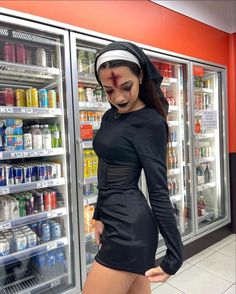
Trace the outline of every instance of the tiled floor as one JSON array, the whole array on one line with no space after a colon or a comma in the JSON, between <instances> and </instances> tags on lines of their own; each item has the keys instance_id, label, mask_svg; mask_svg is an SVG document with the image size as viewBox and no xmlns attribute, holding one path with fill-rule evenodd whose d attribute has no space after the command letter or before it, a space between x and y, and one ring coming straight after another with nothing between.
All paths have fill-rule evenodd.
<instances>
[{"instance_id":1,"label":"tiled floor","mask_svg":"<svg viewBox=\"0 0 236 294\"><path fill-rule=\"evenodd\" d=\"M236 235L232 234L224 239L185 261L181 269L165 283L151 283L152 290L152 294L219 294L236 294Z\"/></svg>"}]
</instances>

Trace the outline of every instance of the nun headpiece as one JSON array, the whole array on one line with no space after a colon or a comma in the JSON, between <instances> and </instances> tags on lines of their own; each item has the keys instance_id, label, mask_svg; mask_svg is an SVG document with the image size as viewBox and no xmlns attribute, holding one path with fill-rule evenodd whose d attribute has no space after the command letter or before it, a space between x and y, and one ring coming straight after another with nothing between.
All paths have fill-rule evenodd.
<instances>
[{"instance_id":1,"label":"nun headpiece","mask_svg":"<svg viewBox=\"0 0 236 294\"><path fill-rule=\"evenodd\" d=\"M160 100L162 104L165 117L167 116L168 112L168 103L163 94L160 87L163 78L155 67L149 59L142 50L142 49L132 43L121 41L116 41L118 42L113 42L109 44L100 51L95 60L95 74L98 81L101 85L98 75L99 68L103 63L114 60L125 60L136 63L143 71L144 75L149 79L153 80L159 95Z\"/></svg>"}]
</instances>

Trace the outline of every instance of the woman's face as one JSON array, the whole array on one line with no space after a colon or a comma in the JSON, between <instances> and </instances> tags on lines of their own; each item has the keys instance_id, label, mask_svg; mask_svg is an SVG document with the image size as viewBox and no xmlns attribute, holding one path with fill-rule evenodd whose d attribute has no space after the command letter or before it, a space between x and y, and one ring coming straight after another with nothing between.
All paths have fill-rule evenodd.
<instances>
[{"instance_id":1,"label":"woman's face","mask_svg":"<svg viewBox=\"0 0 236 294\"><path fill-rule=\"evenodd\" d=\"M132 111L137 110L143 107L144 103L139 99L139 85L142 79L142 74L138 77L132 73L128 66L121 66L119 67L111 68L107 68L99 70L99 77L102 85L108 98L109 102L115 106L118 110L118 112L123 113Z\"/></svg>"}]
</instances>

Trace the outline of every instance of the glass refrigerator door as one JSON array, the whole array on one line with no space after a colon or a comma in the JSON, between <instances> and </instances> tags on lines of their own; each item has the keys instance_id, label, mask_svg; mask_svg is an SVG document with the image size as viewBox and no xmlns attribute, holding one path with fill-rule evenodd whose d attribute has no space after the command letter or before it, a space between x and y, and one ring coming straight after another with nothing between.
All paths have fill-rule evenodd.
<instances>
[{"instance_id":1,"label":"glass refrigerator door","mask_svg":"<svg viewBox=\"0 0 236 294\"><path fill-rule=\"evenodd\" d=\"M225 132L224 119L223 115L224 111L224 103L222 95L222 72L221 70L197 64L193 64L192 70L193 74L193 97L192 101L193 113L193 139L195 174L195 209L197 224L197 233L201 232L215 226L223 221L227 218L228 210L228 199L224 179L227 173L225 165L225 151L224 144L227 139Z\"/></svg>"},{"instance_id":2,"label":"glass refrigerator door","mask_svg":"<svg viewBox=\"0 0 236 294\"><path fill-rule=\"evenodd\" d=\"M169 135L167 149L167 168L169 196L171 201L179 230L184 241L192 235L193 235L193 213L191 209L192 205L192 199L190 189L190 176L191 172L190 168L191 154L188 125L189 123L189 104L187 92L187 63L182 63L179 60L170 58L166 59L157 54L147 52L154 65L159 71L163 78L161 89L169 104L169 110L167 120L169 128ZM164 242L161 239L159 251L163 251ZM144 192L148 195L147 187L145 185Z\"/></svg>"},{"instance_id":3,"label":"glass refrigerator door","mask_svg":"<svg viewBox=\"0 0 236 294\"><path fill-rule=\"evenodd\" d=\"M75 170L74 162L73 137L71 128L72 106L68 100L70 85L68 62L64 59L69 46L68 35L65 31L55 29L35 23L1 15L0 30L0 174L0 293L4 294L19 293L23 294L40 293L61 293L70 289L76 290L75 276L79 277L78 267L74 260L74 248L78 246L78 242L72 231L77 231L76 213L75 205L76 185L73 181Z\"/></svg>"},{"instance_id":4,"label":"glass refrigerator door","mask_svg":"<svg viewBox=\"0 0 236 294\"><path fill-rule=\"evenodd\" d=\"M94 62L96 53L107 43L98 39L78 34L71 33L72 51L73 80L74 112L77 119L76 124L78 127L76 131L77 145L77 153L79 157L77 161L78 182L79 190L78 196L79 200L80 226L81 257L82 277L82 282L84 282L97 252L97 246L95 240L93 213L97 200L97 178L98 158L93 150L92 141L94 136L100 125L103 113L110 107L104 92L96 80L94 70Z\"/></svg>"}]
</instances>

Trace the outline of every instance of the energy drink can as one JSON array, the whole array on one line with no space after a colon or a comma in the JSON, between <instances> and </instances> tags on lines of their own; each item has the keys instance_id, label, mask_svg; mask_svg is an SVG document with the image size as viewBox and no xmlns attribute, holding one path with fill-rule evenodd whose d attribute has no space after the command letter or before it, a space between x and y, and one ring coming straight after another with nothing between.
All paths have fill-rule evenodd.
<instances>
[{"instance_id":1,"label":"energy drink can","mask_svg":"<svg viewBox=\"0 0 236 294\"><path fill-rule=\"evenodd\" d=\"M16 89L15 96L16 106L21 107L25 107L26 105L26 94L25 90L21 89Z\"/></svg>"},{"instance_id":2,"label":"energy drink can","mask_svg":"<svg viewBox=\"0 0 236 294\"><path fill-rule=\"evenodd\" d=\"M4 167L3 165L0 165L0 186L6 186L5 172Z\"/></svg>"},{"instance_id":3,"label":"energy drink can","mask_svg":"<svg viewBox=\"0 0 236 294\"><path fill-rule=\"evenodd\" d=\"M32 88L31 90L30 88L31 96L31 107L39 107L38 96L38 92L36 88Z\"/></svg>"},{"instance_id":4,"label":"energy drink can","mask_svg":"<svg viewBox=\"0 0 236 294\"><path fill-rule=\"evenodd\" d=\"M26 215L30 215L34 214L34 196L33 198L32 194L28 193L25 198L26 199L25 203L26 211Z\"/></svg>"},{"instance_id":5,"label":"energy drink can","mask_svg":"<svg viewBox=\"0 0 236 294\"><path fill-rule=\"evenodd\" d=\"M38 165L37 167L38 173L37 171L37 176L39 181L47 179L46 178L46 165Z\"/></svg>"},{"instance_id":6,"label":"energy drink can","mask_svg":"<svg viewBox=\"0 0 236 294\"><path fill-rule=\"evenodd\" d=\"M31 176L31 167L29 166L23 166L23 171L24 183L28 183L32 181Z\"/></svg>"},{"instance_id":7,"label":"energy drink can","mask_svg":"<svg viewBox=\"0 0 236 294\"><path fill-rule=\"evenodd\" d=\"M45 191L43 192L44 198L44 209L47 211L52 209L52 206L51 195L49 191Z\"/></svg>"},{"instance_id":8,"label":"energy drink can","mask_svg":"<svg viewBox=\"0 0 236 294\"><path fill-rule=\"evenodd\" d=\"M39 97L39 107L44 108L48 108L48 94L46 89L41 89L38 91Z\"/></svg>"},{"instance_id":9,"label":"energy drink can","mask_svg":"<svg viewBox=\"0 0 236 294\"><path fill-rule=\"evenodd\" d=\"M15 54L15 47L13 43L7 42L6 42L4 46L4 61L10 62L14 62L16 61Z\"/></svg>"},{"instance_id":10,"label":"energy drink can","mask_svg":"<svg viewBox=\"0 0 236 294\"><path fill-rule=\"evenodd\" d=\"M16 47L16 60L18 63L25 64L26 62L26 53L25 46L22 44L17 44Z\"/></svg>"},{"instance_id":11,"label":"energy drink can","mask_svg":"<svg viewBox=\"0 0 236 294\"><path fill-rule=\"evenodd\" d=\"M33 192L34 200L34 209L38 211L39 212L43 212L44 210L44 199L43 192L39 191L35 191Z\"/></svg>"},{"instance_id":12,"label":"energy drink can","mask_svg":"<svg viewBox=\"0 0 236 294\"><path fill-rule=\"evenodd\" d=\"M56 209L57 207L57 202L56 191L50 191L51 203L51 209Z\"/></svg>"},{"instance_id":13,"label":"energy drink can","mask_svg":"<svg viewBox=\"0 0 236 294\"><path fill-rule=\"evenodd\" d=\"M21 251L26 249L27 247L27 240L26 236L22 235L24 234L20 234L15 236L14 235L15 245L15 251Z\"/></svg>"},{"instance_id":14,"label":"energy drink can","mask_svg":"<svg viewBox=\"0 0 236 294\"><path fill-rule=\"evenodd\" d=\"M26 216L26 201L25 196L21 195L22 196L18 196L17 199L19 202L19 213L20 217L22 217Z\"/></svg>"},{"instance_id":15,"label":"energy drink can","mask_svg":"<svg viewBox=\"0 0 236 294\"><path fill-rule=\"evenodd\" d=\"M51 239L54 240L61 238L62 234L61 225L58 223L53 223L51 227Z\"/></svg>"},{"instance_id":16,"label":"energy drink can","mask_svg":"<svg viewBox=\"0 0 236 294\"><path fill-rule=\"evenodd\" d=\"M46 67L46 53L45 49L41 48L38 48L36 52L36 59L37 65Z\"/></svg>"},{"instance_id":17,"label":"energy drink can","mask_svg":"<svg viewBox=\"0 0 236 294\"><path fill-rule=\"evenodd\" d=\"M13 170L14 178L14 182L15 184L19 184L23 183L24 178L23 175L23 169L20 167L14 167Z\"/></svg>"},{"instance_id":18,"label":"energy drink can","mask_svg":"<svg viewBox=\"0 0 236 294\"><path fill-rule=\"evenodd\" d=\"M35 233L31 231L31 232L26 233L27 243L27 247L30 248L37 246L37 237Z\"/></svg>"},{"instance_id":19,"label":"energy drink can","mask_svg":"<svg viewBox=\"0 0 236 294\"><path fill-rule=\"evenodd\" d=\"M9 243L7 239L3 238L4 239L0 239L0 256L4 256L9 255L10 251L10 248Z\"/></svg>"},{"instance_id":20,"label":"energy drink can","mask_svg":"<svg viewBox=\"0 0 236 294\"><path fill-rule=\"evenodd\" d=\"M32 100L31 93L30 89L27 89L26 92L26 106L28 107L32 107Z\"/></svg>"},{"instance_id":21,"label":"energy drink can","mask_svg":"<svg viewBox=\"0 0 236 294\"><path fill-rule=\"evenodd\" d=\"M42 234L41 238L43 242L49 242L51 240L50 231L50 225L48 223L44 223L42 226Z\"/></svg>"},{"instance_id":22,"label":"energy drink can","mask_svg":"<svg viewBox=\"0 0 236 294\"><path fill-rule=\"evenodd\" d=\"M48 93L48 107L51 108L56 108L57 106L56 95L56 91L54 90L49 90Z\"/></svg>"},{"instance_id":23,"label":"energy drink can","mask_svg":"<svg viewBox=\"0 0 236 294\"><path fill-rule=\"evenodd\" d=\"M31 181L33 182L38 180L38 169L37 165L33 164L31 167Z\"/></svg>"}]
</instances>

